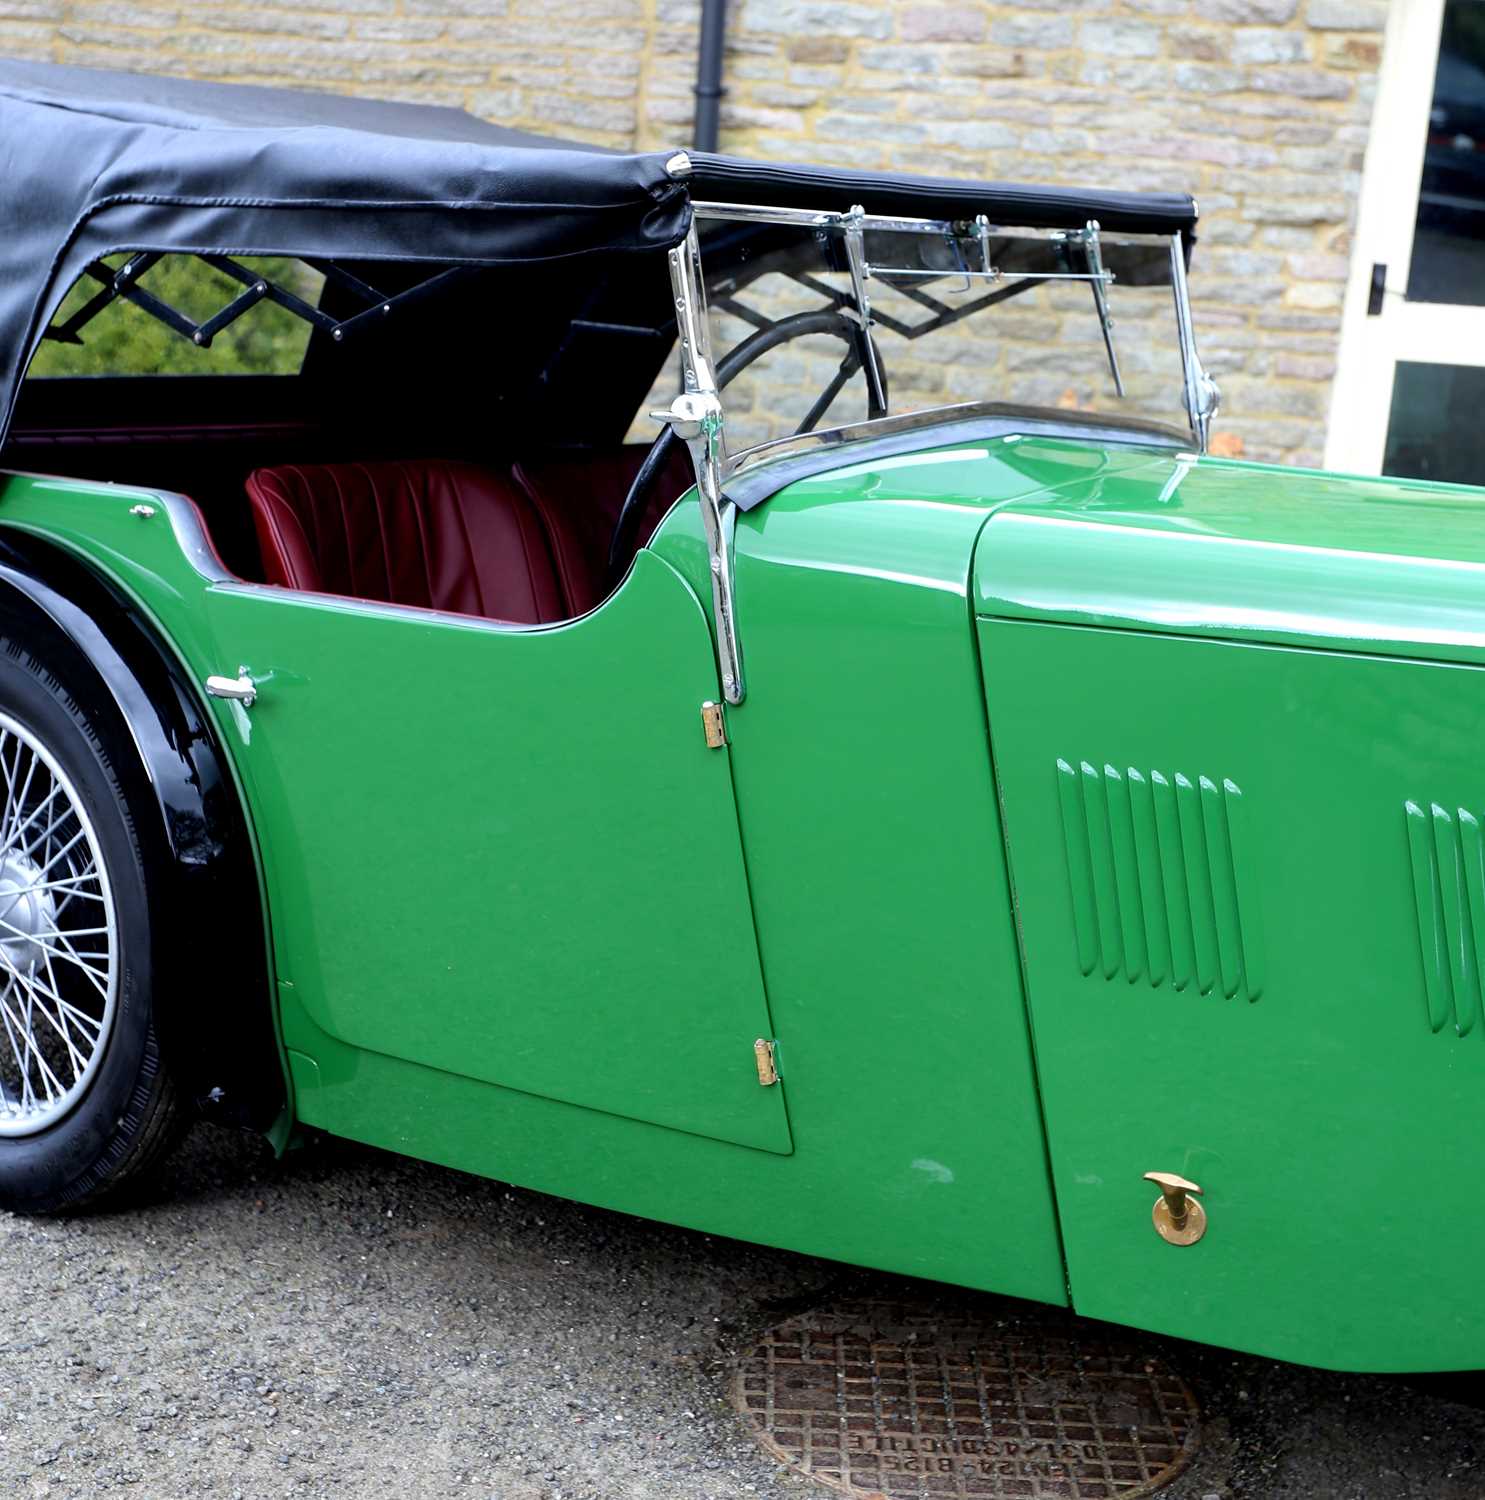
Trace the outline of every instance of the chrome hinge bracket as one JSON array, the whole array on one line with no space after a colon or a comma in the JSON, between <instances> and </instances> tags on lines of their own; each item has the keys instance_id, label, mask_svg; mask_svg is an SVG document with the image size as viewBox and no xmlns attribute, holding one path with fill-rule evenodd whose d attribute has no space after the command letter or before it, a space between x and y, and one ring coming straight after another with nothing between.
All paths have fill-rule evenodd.
<instances>
[{"instance_id":1,"label":"chrome hinge bracket","mask_svg":"<svg viewBox=\"0 0 1485 1500\"><path fill-rule=\"evenodd\" d=\"M856 307L863 333L862 338L863 363L870 397L871 416L887 415L887 396L872 336L872 312L867 284L872 270L866 258L863 225L866 210L860 205L853 205L840 219L844 249Z\"/></svg>"},{"instance_id":2,"label":"chrome hinge bracket","mask_svg":"<svg viewBox=\"0 0 1485 1500\"><path fill-rule=\"evenodd\" d=\"M669 252L669 266L677 319L684 389L667 410L650 413L656 420L668 422L676 438L685 444L692 459L707 545L719 671L724 700L730 704L741 704L745 693L741 655L733 609L732 549L737 507L721 492L724 457L723 413L712 363L698 235L694 221L684 241Z\"/></svg>"},{"instance_id":3,"label":"chrome hinge bracket","mask_svg":"<svg viewBox=\"0 0 1485 1500\"><path fill-rule=\"evenodd\" d=\"M759 1084L765 1087L777 1084L779 1080L775 1052L775 1041L760 1038L753 1043Z\"/></svg>"},{"instance_id":4,"label":"chrome hinge bracket","mask_svg":"<svg viewBox=\"0 0 1485 1500\"><path fill-rule=\"evenodd\" d=\"M973 223L975 236L980 248L982 277L993 279L999 279L992 261L990 242L990 224L987 216L979 213Z\"/></svg>"},{"instance_id":5,"label":"chrome hinge bracket","mask_svg":"<svg viewBox=\"0 0 1485 1500\"><path fill-rule=\"evenodd\" d=\"M728 744L722 704L709 700L701 704L701 715L706 746L711 749L723 748Z\"/></svg>"},{"instance_id":6,"label":"chrome hinge bracket","mask_svg":"<svg viewBox=\"0 0 1485 1500\"><path fill-rule=\"evenodd\" d=\"M1113 324L1108 301L1108 286L1113 280L1112 273L1106 271L1103 262L1099 235L1100 226L1097 220L1089 220L1081 235L1069 238L1080 238L1085 252L1087 266L1092 279L1092 287L1096 314L1099 320L1108 361L1117 394L1121 399L1125 397L1125 389L1114 343Z\"/></svg>"},{"instance_id":7,"label":"chrome hinge bracket","mask_svg":"<svg viewBox=\"0 0 1485 1500\"><path fill-rule=\"evenodd\" d=\"M1170 267L1185 390L1185 405L1192 432L1200 452L1204 454L1208 451L1211 425L1220 404L1220 390L1203 366L1196 348L1186 274L1183 240L1179 233L1170 237Z\"/></svg>"}]
</instances>

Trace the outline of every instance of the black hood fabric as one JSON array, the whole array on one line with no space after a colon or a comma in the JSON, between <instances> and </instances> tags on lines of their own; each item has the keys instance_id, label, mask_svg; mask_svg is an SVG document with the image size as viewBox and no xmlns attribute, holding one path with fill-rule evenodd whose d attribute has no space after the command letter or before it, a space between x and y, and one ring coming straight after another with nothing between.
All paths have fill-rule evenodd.
<instances>
[{"instance_id":1,"label":"black hood fabric","mask_svg":"<svg viewBox=\"0 0 1485 1500\"><path fill-rule=\"evenodd\" d=\"M350 261L405 260L486 264L662 249L684 238L690 219L687 192L665 169L666 154L625 155L588 150L506 130L453 110L0 60L0 437L8 426L17 386L37 340L70 286L89 263L113 251L141 249L245 255L280 254Z\"/></svg>"},{"instance_id":2,"label":"black hood fabric","mask_svg":"<svg viewBox=\"0 0 1485 1500\"><path fill-rule=\"evenodd\" d=\"M1195 202L1189 194L1141 193L912 176L781 163L752 161L695 151L689 156L693 170L688 183L691 199L742 202L819 211L846 212L858 204L871 214L968 221L984 213L997 228L1081 229L1092 219L1106 232L1192 236L1197 218Z\"/></svg>"},{"instance_id":3,"label":"black hood fabric","mask_svg":"<svg viewBox=\"0 0 1485 1500\"><path fill-rule=\"evenodd\" d=\"M352 262L399 260L491 265L665 249L681 241L690 225L690 198L835 209L860 202L869 210L956 219L983 212L995 223L1020 227L1075 227L1095 217L1109 229L1190 235L1196 208L1187 196L1094 193L783 166L698 154L692 175L672 176L666 165L675 153L620 154L513 131L452 109L254 87L216 84L0 59L0 443L5 438L23 370L59 303L88 264L112 252L137 250L238 255L278 254Z\"/></svg>"}]
</instances>

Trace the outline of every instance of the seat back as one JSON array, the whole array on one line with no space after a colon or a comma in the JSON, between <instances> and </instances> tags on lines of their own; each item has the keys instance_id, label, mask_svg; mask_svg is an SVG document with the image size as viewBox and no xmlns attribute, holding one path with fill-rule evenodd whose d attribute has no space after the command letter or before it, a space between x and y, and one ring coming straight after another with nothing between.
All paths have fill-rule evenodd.
<instances>
[{"instance_id":1,"label":"seat back","mask_svg":"<svg viewBox=\"0 0 1485 1500\"><path fill-rule=\"evenodd\" d=\"M618 448L570 453L553 453L523 458L513 466L513 473L541 514L550 537L559 575L575 615L596 607L605 595L609 546L622 505L649 448L644 445L626 445ZM676 443L650 494L635 537L635 546L643 548L678 495L693 485L695 475L685 446Z\"/></svg>"},{"instance_id":2,"label":"seat back","mask_svg":"<svg viewBox=\"0 0 1485 1500\"><path fill-rule=\"evenodd\" d=\"M546 527L526 490L507 473L460 461L428 460L285 465L253 471L246 483L268 582L288 587L532 624L566 619L576 611L562 587Z\"/></svg>"}]
</instances>

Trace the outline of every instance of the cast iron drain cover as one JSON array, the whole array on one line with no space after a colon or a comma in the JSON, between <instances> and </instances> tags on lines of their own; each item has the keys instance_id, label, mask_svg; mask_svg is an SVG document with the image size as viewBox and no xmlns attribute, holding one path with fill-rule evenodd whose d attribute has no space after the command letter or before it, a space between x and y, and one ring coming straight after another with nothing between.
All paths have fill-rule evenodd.
<instances>
[{"instance_id":1,"label":"cast iron drain cover","mask_svg":"<svg viewBox=\"0 0 1485 1500\"><path fill-rule=\"evenodd\" d=\"M849 1496L891 1500L1113 1500L1149 1494L1176 1477L1197 1445L1197 1412L1193 1396L1178 1376L1118 1334L1047 1310L1004 1313L1002 1304L953 1306L861 1301L794 1319L766 1332L738 1363L732 1397L762 1445L794 1469Z\"/></svg>"}]
</instances>

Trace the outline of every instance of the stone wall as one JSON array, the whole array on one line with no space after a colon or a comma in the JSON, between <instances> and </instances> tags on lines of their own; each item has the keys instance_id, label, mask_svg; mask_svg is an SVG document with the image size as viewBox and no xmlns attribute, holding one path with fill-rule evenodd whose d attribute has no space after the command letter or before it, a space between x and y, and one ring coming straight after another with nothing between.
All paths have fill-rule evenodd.
<instances>
[{"instance_id":1,"label":"stone wall","mask_svg":"<svg viewBox=\"0 0 1485 1500\"><path fill-rule=\"evenodd\" d=\"M1386 12L1386 0L1029 0L995 4L870 0L740 0L730 15L722 148L748 154L948 174L1193 191L1202 206L1202 238L1192 273L1199 339L1225 396L1216 447L1255 458L1320 462L1360 170ZM306 86L455 104L510 124L622 147L685 144L691 123L698 0L227 0L191 5L159 0L0 0L0 53L233 81Z\"/></svg>"}]
</instances>

